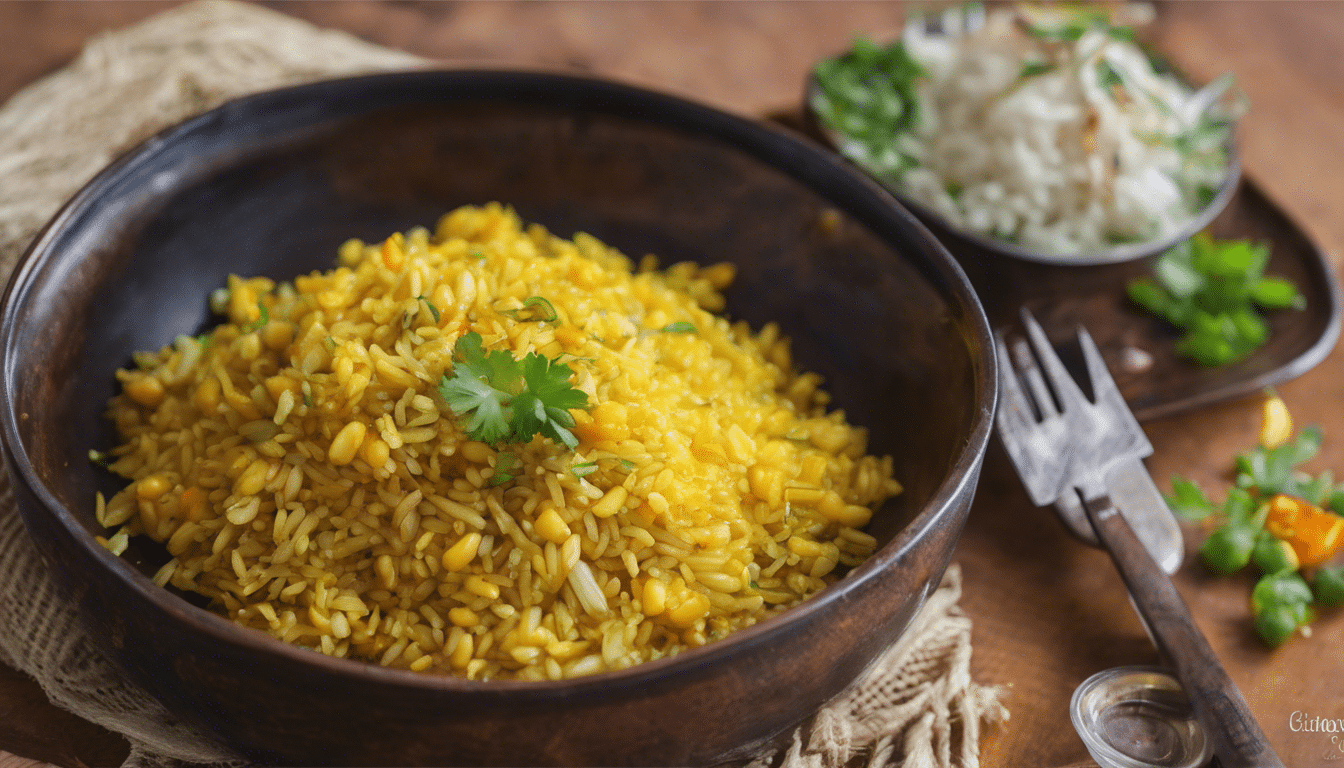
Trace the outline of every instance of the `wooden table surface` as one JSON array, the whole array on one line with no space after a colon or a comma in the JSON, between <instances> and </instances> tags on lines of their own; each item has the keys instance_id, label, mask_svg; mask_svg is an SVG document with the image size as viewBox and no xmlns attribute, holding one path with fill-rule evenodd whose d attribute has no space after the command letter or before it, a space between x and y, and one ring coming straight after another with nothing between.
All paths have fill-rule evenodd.
<instances>
[{"instance_id":1,"label":"wooden table surface","mask_svg":"<svg viewBox=\"0 0 1344 768\"><path fill-rule=\"evenodd\" d=\"M887 38L898 30L905 7L887 2L666 2L268 3L273 8L380 43L449 62L504 64L593 73L688 96L737 113L761 116L797 111L802 80L811 62L843 48L858 34ZM1091 764L1068 719L1067 704L1074 687L1092 673L1114 666L1154 662L1156 658L1105 555L1070 539L1048 511L1033 508L1000 456L991 453L972 516L956 556L965 573L964 607L975 621L974 676L981 682L1006 685L1011 720L985 736L983 765L1055 768ZM1253 104L1241 130L1246 171L1328 254L1337 269L1344 249L1344 30L1344 3L1280 2L1177 2L1160 4L1154 42L1169 58L1199 81L1233 70ZM1344 719L1344 614L1329 611L1313 625L1314 633L1270 652L1254 638L1247 612L1251 577L1213 579L1191 557L1177 577L1178 586L1287 765L1302 768L1344 759L1337 737L1293 729L1293 713ZM89 36L134 22L167 8L164 2L2 2L0 6L0 100L70 60ZM63 766L119 764L128 749L121 739L48 706L34 683L0 666L0 768L15 768L46 760ZM1146 424L1156 452L1148 464L1163 487L1172 473L1188 476L1221 495L1235 454L1255 441L1259 427L1258 398L1253 397ZM1299 421L1322 424L1326 443L1308 469L1344 469L1344 357L1337 349L1318 368L1279 388ZM1191 526L1188 540L1203 534Z\"/></svg>"}]
</instances>

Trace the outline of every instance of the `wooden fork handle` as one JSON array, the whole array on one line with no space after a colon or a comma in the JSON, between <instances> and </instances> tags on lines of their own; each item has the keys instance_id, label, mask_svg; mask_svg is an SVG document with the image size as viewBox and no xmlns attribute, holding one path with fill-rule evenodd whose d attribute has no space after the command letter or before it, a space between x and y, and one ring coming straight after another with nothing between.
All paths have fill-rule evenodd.
<instances>
[{"instance_id":1,"label":"wooden fork handle","mask_svg":"<svg viewBox=\"0 0 1344 768\"><path fill-rule=\"evenodd\" d=\"M1213 752L1223 768L1284 768L1284 764L1274 752L1243 696L1196 625L1185 602L1171 581L1154 560L1108 497L1104 495L1084 502L1084 507L1099 540L1107 550L1161 653L1167 658L1189 696L1194 713L1211 742Z\"/></svg>"}]
</instances>

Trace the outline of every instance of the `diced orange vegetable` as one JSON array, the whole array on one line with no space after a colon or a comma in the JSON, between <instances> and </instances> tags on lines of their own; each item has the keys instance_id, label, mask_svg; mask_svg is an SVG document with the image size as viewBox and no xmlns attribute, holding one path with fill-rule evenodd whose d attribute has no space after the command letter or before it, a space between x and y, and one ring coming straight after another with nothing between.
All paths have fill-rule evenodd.
<instances>
[{"instance_id":1,"label":"diced orange vegetable","mask_svg":"<svg viewBox=\"0 0 1344 768\"><path fill-rule=\"evenodd\" d=\"M1303 499L1285 494L1278 494L1270 499L1265 525L1266 530L1292 547L1302 566L1318 565L1329 559L1344 545L1344 517L1325 510Z\"/></svg>"}]
</instances>

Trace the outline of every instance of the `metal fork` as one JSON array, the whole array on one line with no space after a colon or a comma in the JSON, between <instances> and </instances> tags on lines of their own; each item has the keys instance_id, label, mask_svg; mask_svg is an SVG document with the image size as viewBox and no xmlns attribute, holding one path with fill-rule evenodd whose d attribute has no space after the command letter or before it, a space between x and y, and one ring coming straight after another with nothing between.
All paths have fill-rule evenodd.
<instances>
[{"instance_id":1,"label":"metal fork","mask_svg":"<svg viewBox=\"0 0 1344 768\"><path fill-rule=\"evenodd\" d=\"M1134 455L1149 443L1121 396L1094 342L1082 327L1077 333L1094 399L1088 400L1052 347L1040 325L1025 309L1021 316L1028 340L1014 342L1012 356L1002 335L997 339L1001 396L997 420L999 437L1036 503L1045 504L1070 496L1081 506L1101 546L1108 551L1154 643L1170 663L1190 698L1193 711L1213 746L1213 752L1224 768L1283 768L1242 696L1193 620L1179 592L1113 504L1106 487L1106 467L1116 454Z\"/></svg>"}]
</instances>

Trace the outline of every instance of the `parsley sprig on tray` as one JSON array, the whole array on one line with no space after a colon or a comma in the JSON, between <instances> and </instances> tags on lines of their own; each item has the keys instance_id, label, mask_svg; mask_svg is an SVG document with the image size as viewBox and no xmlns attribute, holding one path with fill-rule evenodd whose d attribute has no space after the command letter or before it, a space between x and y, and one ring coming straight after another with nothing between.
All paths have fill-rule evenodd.
<instances>
[{"instance_id":1,"label":"parsley sprig on tray","mask_svg":"<svg viewBox=\"0 0 1344 768\"><path fill-rule=\"evenodd\" d=\"M479 333L469 332L458 339L454 348L455 366L451 376L443 374L438 386L439 392L454 414L466 420L464 424L469 438L494 445L528 442L539 434L562 444L573 451L579 441L571 431L576 422L568 410L588 407L587 394L569 384L574 371L568 366L533 352L518 360L505 350L484 351Z\"/></svg>"},{"instance_id":2,"label":"parsley sprig on tray","mask_svg":"<svg viewBox=\"0 0 1344 768\"><path fill-rule=\"evenodd\" d=\"M1215 240L1206 233L1200 233L1162 254L1153 264L1153 276L1136 279L1128 285L1128 295L1134 302L1185 331L1178 344L1179 351L1204 366L1214 367L1239 360L1251 354L1268 340L1270 328L1260 311L1304 307L1305 299L1288 279L1263 274L1269 259L1269 246L1245 240Z\"/></svg>"}]
</instances>

